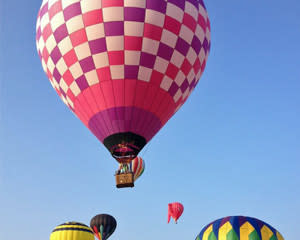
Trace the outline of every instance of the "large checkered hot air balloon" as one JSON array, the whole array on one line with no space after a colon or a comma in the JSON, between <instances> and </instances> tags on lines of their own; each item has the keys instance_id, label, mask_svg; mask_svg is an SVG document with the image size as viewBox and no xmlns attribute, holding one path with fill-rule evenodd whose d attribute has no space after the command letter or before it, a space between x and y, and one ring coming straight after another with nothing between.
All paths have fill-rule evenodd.
<instances>
[{"instance_id":1,"label":"large checkered hot air balloon","mask_svg":"<svg viewBox=\"0 0 300 240\"><path fill-rule=\"evenodd\" d=\"M80 119L85 125L106 147L115 159L122 163L130 162L183 104L196 86L204 70L209 52L210 46L210 25L207 12L202 0L43 0L37 19L36 38L37 49L44 69L53 87L63 101Z\"/></svg>"},{"instance_id":2,"label":"large checkered hot air balloon","mask_svg":"<svg viewBox=\"0 0 300 240\"><path fill-rule=\"evenodd\" d=\"M275 229L268 224L258 219L250 217L238 216L231 216L219 219L211 223L204 227L200 233L196 238L196 240L284 240L281 234Z\"/></svg>"}]
</instances>

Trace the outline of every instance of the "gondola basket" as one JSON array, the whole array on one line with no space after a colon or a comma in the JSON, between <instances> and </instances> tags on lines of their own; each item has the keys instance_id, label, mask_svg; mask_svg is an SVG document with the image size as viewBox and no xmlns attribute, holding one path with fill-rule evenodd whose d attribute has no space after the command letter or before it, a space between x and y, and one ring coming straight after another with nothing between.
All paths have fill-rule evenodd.
<instances>
[{"instance_id":1,"label":"gondola basket","mask_svg":"<svg viewBox=\"0 0 300 240\"><path fill-rule=\"evenodd\" d=\"M120 173L122 174L118 174L115 176L116 180L116 186L117 188L134 187L134 180L133 173Z\"/></svg>"}]
</instances>

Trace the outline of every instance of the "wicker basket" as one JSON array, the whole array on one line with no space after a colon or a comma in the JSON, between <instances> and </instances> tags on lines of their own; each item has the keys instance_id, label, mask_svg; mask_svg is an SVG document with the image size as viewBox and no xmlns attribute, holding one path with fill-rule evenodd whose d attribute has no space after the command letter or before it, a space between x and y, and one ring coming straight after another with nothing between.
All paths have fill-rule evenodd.
<instances>
[{"instance_id":1,"label":"wicker basket","mask_svg":"<svg viewBox=\"0 0 300 240\"><path fill-rule=\"evenodd\" d=\"M133 173L124 173L122 174L118 174L114 177L116 177L116 186L117 188L134 187L134 180Z\"/></svg>"}]
</instances>

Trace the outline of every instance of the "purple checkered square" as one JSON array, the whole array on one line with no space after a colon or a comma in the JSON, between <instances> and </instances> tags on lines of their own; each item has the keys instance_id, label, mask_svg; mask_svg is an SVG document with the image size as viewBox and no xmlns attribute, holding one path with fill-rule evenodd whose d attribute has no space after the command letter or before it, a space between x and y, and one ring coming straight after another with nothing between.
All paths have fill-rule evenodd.
<instances>
[{"instance_id":1,"label":"purple checkered square","mask_svg":"<svg viewBox=\"0 0 300 240\"><path fill-rule=\"evenodd\" d=\"M80 89L82 91L87 88L89 87L88 83L84 75L81 76L75 80L75 81Z\"/></svg>"},{"instance_id":2,"label":"purple checkered square","mask_svg":"<svg viewBox=\"0 0 300 240\"><path fill-rule=\"evenodd\" d=\"M124 22L120 21L116 21L114 22L108 22L104 23L105 35L108 36L120 36L124 35Z\"/></svg>"},{"instance_id":3,"label":"purple checkered square","mask_svg":"<svg viewBox=\"0 0 300 240\"><path fill-rule=\"evenodd\" d=\"M179 37L176 44L175 49L183 55L186 56L187 53L190 46L186 41Z\"/></svg>"},{"instance_id":4,"label":"purple checkered square","mask_svg":"<svg viewBox=\"0 0 300 240\"><path fill-rule=\"evenodd\" d=\"M95 40L89 41L89 44L91 51L92 54L95 54L107 51L106 42L105 38L99 38L101 39L97 39Z\"/></svg>"},{"instance_id":5,"label":"purple checkered square","mask_svg":"<svg viewBox=\"0 0 300 240\"><path fill-rule=\"evenodd\" d=\"M86 58L79 61L80 65L82 69L83 73L86 73L93 70L94 68L95 70L95 66L92 56L90 56Z\"/></svg>"},{"instance_id":6,"label":"purple checkered square","mask_svg":"<svg viewBox=\"0 0 300 240\"><path fill-rule=\"evenodd\" d=\"M147 1L146 3L146 7L147 9L151 9L157 11L161 13L166 13L166 9L167 3L166 1L156 0L150 0L152 1ZM176 1L178 0L174 0Z\"/></svg>"},{"instance_id":7,"label":"purple checkered square","mask_svg":"<svg viewBox=\"0 0 300 240\"><path fill-rule=\"evenodd\" d=\"M157 55L163 58L163 59L170 60L172 56L174 49L170 47L163 43L160 43Z\"/></svg>"},{"instance_id":8,"label":"purple checkered square","mask_svg":"<svg viewBox=\"0 0 300 240\"><path fill-rule=\"evenodd\" d=\"M135 65L125 65L124 74L125 74L125 78L128 79L137 79L138 76L139 66Z\"/></svg>"},{"instance_id":9,"label":"purple checkered square","mask_svg":"<svg viewBox=\"0 0 300 240\"><path fill-rule=\"evenodd\" d=\"M53 75L53 76L57 83L59 83L61 79L61 76L57 68L54 68Z\"/></svg>"},{"instance_id":10,"label":"purple checkered square","mask_svg":"<svg viewBox=\"0 0 300 240\"><path fill-rule=\"evenodd\" d=\"M174 96L178 90L179 88L177 84L175 83L177 82L173 82L171 86L168 91L171 96L174 97Z\"/></svg>"},{"instance_id":11,"label":"purple checkered square","mask_svg":"<svg viewBox=\"0 0 300 240\"><path fill-rule=\"evenodd\" d=\"M125 7L124 10L124 19L125 21L129 21L144 22L145 16L145 10L144 8L130 7Z\"/></svg>"},{"instance_id":12,"label":"purple checkered square","mask_svg":"<svg viewBox=\"0 0 300 240\"><path fill-rule=\"evenodd\" d=\"M142 52L140 58L140 65L143 66L144 66L148 68L153 68L155 63L156 57L157 56L148 53Z\"/></svg>"},{"instance_id":13,"label":"purple checkered square","mask_svg":"<svg viewBox=\"0 0 300 240\"><path fill-rule=\"evenodd\" d=\"M63 11L65 21L67 21L73 17L77 16L78 15L82 14L81 9L80 2L76 2L78 3L75 3L65 8Z\"/></svg>"},{"instance_id":14,"label":"purple checkered square","mask_svg":"<svg viewBox=\"0 0 300 240\"><path fill-rule=\"evenodd\" d=\"M167 1L175 5L184 10L185 8L185 0L171 0Z\"/></svg>"},{"instance_id":15,"label":"purple checkered square","mask_svg":"<svg viewBox=\"0 0 300 240\"><path fill-rule=\"evenodd\" d=\"M68 36L68 31L66 25L67 24L62 24L64 25L59 26L54 32L53 34L56 41L58 43L64 39L64 38Z\"/></svg>"},{"instance_id":16,"label":"purple checkered square","mask_svg":"<svg viewBox=\"0 0 300 240\"><path fill-rule=\"evenodd\" d=\"M60 51L57 45L53 50L50 55L52 60L54 64L56 64L62 56Z\"/></svg>"}]
</instances>

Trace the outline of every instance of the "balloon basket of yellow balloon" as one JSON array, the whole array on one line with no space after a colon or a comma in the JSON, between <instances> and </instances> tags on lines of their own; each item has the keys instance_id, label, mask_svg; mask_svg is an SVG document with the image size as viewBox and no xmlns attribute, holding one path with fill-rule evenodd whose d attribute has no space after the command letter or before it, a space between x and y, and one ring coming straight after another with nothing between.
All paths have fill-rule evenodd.
<instances>
[{"instance_id":1,"label":"balloon basket of yellow balloon","mask_svg":"<svg viewBox=\"0 0 300 240\"><path fill-rule=\"evenodd\" d=\"M116 187L119 188L134 187L134 178L133 173L120 173L115 176L116 180Z\"/></svg>"}]
</instances>

